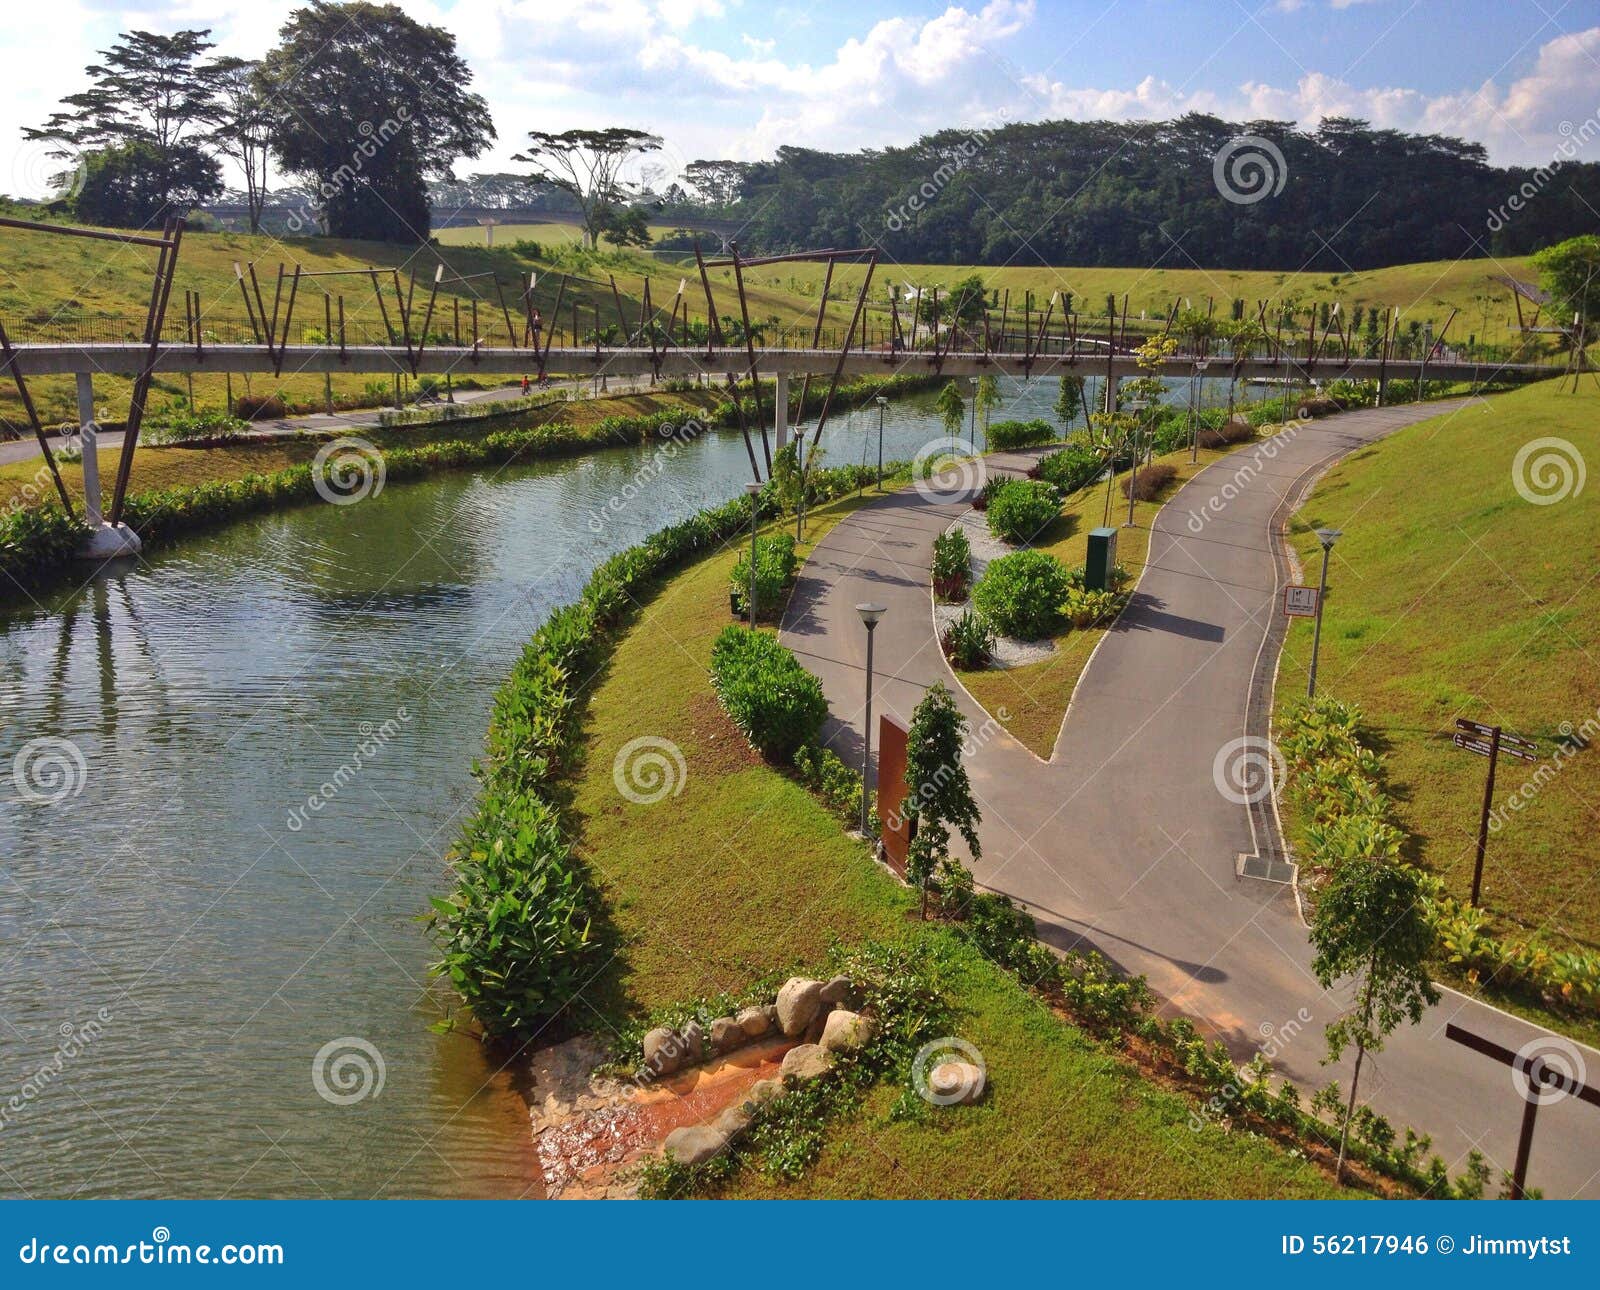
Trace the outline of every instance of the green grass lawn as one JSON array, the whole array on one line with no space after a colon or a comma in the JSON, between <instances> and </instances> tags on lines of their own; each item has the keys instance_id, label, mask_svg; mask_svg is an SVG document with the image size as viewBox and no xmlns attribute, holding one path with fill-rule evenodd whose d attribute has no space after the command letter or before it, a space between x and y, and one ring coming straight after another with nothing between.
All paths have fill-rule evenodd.
<instances>
[{"instance_id":1,"label":"green grass lawn","mask_svg":"<svg viewBox=\"0 0 1600 1290\"><path fill-rule=\"evenodd\" d=\"M1011 669L960 670L955 674L973 697L999 721L1001 709L1007 713L1001 724L1040 758L1049 760L1075 687L1097 643L1110 628L1069 629L1055 638L1056 652L1043 661ZM1156 459L1174 466L1178 475L1157 500L1135 502L1133 527L1123 527L1128 517L1127 497L1120 488L1128 473L1118 474L1112 488L1111 523L1119 527L1117 557L1131 574L1130 590L1138 578L1148 554L1151 523L1166 499L1189 478L1224 453L1216 450L1201 450L1198 464L1191 464L1187 449ZM1101 525L1105 516L1106 485L1102 481L1067 498L1060 516L1040 536L1034 547L1060 559L1069 568L1086 562L1088 531Z\"/></svg>"},{"instance_id":2,"label":"green grass lawn","mask_svg":"<svg viewBox=\"0 0 1600 1290\"><path fill-rule=\"evenodd\" d=\"M919 1123L888 1123L893 1090L881 1089L833 1133L821 1161L798 1182L775 1190L784 1195L902 1195L1299 1196L1332 1194L1333 1186L1317 1167L1259 1139L1188 1127L1191 1102L1140 1077L1133 1067L1056 1016L953 935L910 918L916 903L804 789L758 759L718 705L707 676L711 641L728 621L727 580L738 551L730 548L707 557L669 581L641 610L590 691L583 765L572 792L583 854L600 881L622 949L573 1019L603 1032L628 1016L711 993L741 990L761 978L819 963L832 945L876 938L935 936L964 1037L985 1053L994 1091L978 1106L938 1110ZM612 776L619 749L641 736L672 742L684 757L681 791L649 806L626 801ZM812 542L860 501L851 499L812 513ZM735 1194L773 1194L773 1186L751 1173L736 1181Z\"/></svg>"},{"instance_id":3,"label":"green grass lawn","mask_svg":"<svg viewBox=\"0 0 1600 1290\"><path fill-rule=\"evenodd\" d=\"M1463 899L1469 894L1486 761L1450 744L1458 716L1503 726L1553 748L1561 734L1594 719L1600 706L1600 489L1593 480L1553 504L1534 505L1519 495L1512 476L1518 451L1537 437L1564 440L1570 465L1600 471L1600 393L1589 379L1575 395L1548 381L1412 427L1347 459L1319 484L1293 523L1293 542L1312 582L1321 557L1312 529L1329 526L1345 530L1333 553L1319 669L1318 691L1360 703L1386 761L1400 819L1415 837L1413 858L1443 876L1451 893ZM1600 747L1573 755L1489 841L1482 896L1500 935L1538 928L1555 944L1600 947ZM1303 693L1311 648L1311 624L1301 620L1290 630L1278 681L1279 709ZM1496 800L1501 805L1539 770L1537 766L1502 758Z\"/></svg>"}]
</instances>

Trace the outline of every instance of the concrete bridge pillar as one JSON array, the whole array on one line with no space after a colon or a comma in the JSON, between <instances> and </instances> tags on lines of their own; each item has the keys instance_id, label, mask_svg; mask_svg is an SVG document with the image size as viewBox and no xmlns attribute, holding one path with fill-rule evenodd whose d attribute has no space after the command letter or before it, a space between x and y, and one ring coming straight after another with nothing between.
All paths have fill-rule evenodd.
<instances>
[{"instance_id":1,"label":"concrete bridge pillar","mask_svg":"<svg viewBox=\"0 0 1600 1290\"><path fill-rule=\"evenodd\" d=\"M91 372L76 372L77 406L84 486L86 532L80 542L78 554L81 558L99 560L138 553L142 548L141 540L125 523L112 527L104 521L98 458L98 426L96 420Z\"/></svg>"},{"instance_id":2,"label":"concrete bridge pillar","mask_svg":"<svg viewBox=\"0 0 1600 1290\"><path fill-rule=\"evenodd\" d=\"M775 377L775 429L776 449L780 451L785 447L788 436L789 379L787 372L778 372Z\"/></svg>"}]
</instances>

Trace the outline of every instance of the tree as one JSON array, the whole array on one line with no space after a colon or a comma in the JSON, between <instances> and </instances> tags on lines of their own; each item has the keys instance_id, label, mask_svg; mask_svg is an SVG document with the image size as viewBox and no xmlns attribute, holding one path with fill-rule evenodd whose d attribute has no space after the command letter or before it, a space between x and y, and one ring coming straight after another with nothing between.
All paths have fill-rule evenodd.
<instances>
[{"instance_id":1,"label":"tree","mask_svg":"<svg viewBox=\"0 0 1600 1290\"><path fill-rule=\"evenodd\" d=\"M966 414L965 404L957 382L953 378L941 389L936 402L936 409L949 436L953 438L957 438Z\"/></svg>"},{"instance_id":2,"label":"tree","mask_svg":"<svg viewBox=\"0 0 1600 1290\"><path fill-rule=\"evenodd\" d=\"M962 835L975 859L981 855L977 827L981 818L961 759L968 726L948 688L936 681L916 707L909 730L906 775L908 794L905 816L914 833L908 850L907 877L922 892L922 916L926 918L929 887L937 875L959 866L948 856L952 826Z\"/></svg>"},{"instance_id":3,"label":"tree","mask_svg":"<svg viewBox=\"0 0 1600 1290\"><path fill-rule=\"evenodd\" d=\"M177 164L161 156L150 142L139 140L85 154L82 182L71 206L76 216L86 222L109 226L144 227L158 221L173 208L173 191L204 192L214 176L214 163L198 150L186 149L179 155Z\"/></svg>"},{"instance_id":4,"label":"tree","mask_svg":"<svg viewBox=\"0 0 1600 1290\"><path fill-rule=\"evenodd\" d=\"M1085 401L1085 378L1080 375L1068 375L1061 376L1057 398L1052 410L1065 431L1069 429L1075 420L1082 414L1087 420L1087 409Z\"/></svg>"},{"instance_id":5,"label":"tree","mask_svg":"<svg viewBox=\"0 0 1600 1290\"><path fill-rule=\"evenodd\" d=\"M236 58L222 58L211 64L217 93L212 112L213 127L209 138L215 147L239 167L245 179L245 193L250 233L260 232L261 215L267 192L271 120L259 75L260 63Z\"/></svg>"},{"instance_id":6,"label":"tree","mask_svg":"<svg viewBox=\"0 0 1600 1290\"><path fill-rule=\"evenodd\" d=\"M295 12L280 30L280 44L263 59L262 80L272 106L272 142L284 169L313 182L329 234L392 241L426 240L432 222L424 179L448 177L457 158L478 156L496 136L484 99L468 90L472 70L455 52L456 38L442 28L422 25L393 4L313 2Z\"/></svg>"},{"instance_id":7,"label":"tree","mask_svg":"<svg viewBox=\"0 0 1600 1290\"><path fill-rule=\"evenodd\" d=\"M215 111L218 90L216 65L204 62L204 54L213 47L207 30L185 29L168 36L144 31L122 32L111 48L100 52L103 62L86 67L92 87L63 99L63 110L54 113L41 128L24 128L25 137L53 144L52 154L70 162L81 156L91 172L98 171L103 181L92 202L97 220L139 224L172 212L183 213L221 191L220 168L200 144ZM127 192L139 211L154 208L155 214L134 218L135 207L118 208L115 197ZM107 154L97 163L93 154Z\"/></svg>"},{"instance_id":8,"label":"tree","mask_svg":"<svg viewBox=\"0 0 1600 1290\"><path fill-rule=\"evenodd\" d=\"M1356 1050L1348 1103L1340 1133L1337 1176L1343 1180L1349 1130L1353 1119L1362 1064L1367 1053L1381 1051L1385 1037L1403 1021L1418 1023L1425 1009L1441 998L1429 977L1426 964L1435 938L1425 913L1423 891L1415 875L1405 867L1378 858L1351 857L1338 864L1318 897L1309 935L1315 951L1312 970L1325 990L1348 978L1354 983L1354 1008L1327 1026L1328 1061L1337 1061L1352 1043Z\"/></svg>"},{"instance_id":9,"label":"tree","mask_svg":"<svg viewBox=\"0 0 1600 1290\"><path fill-rule=\"evenodd\" d=\"M579 207L587 246L595 248L614 217L638 195L621 177L622 166L635 156L661 149L662 138L646 132L620 127L597 130L573 129L558 134L538 131L529 133L529 147L512 159L535 165L538 177L572 195Z\"/></svg>"},{"instance_id":10,"label":"tree","mask_svg":"<svg viewBox=\"0 0 1600 1290\"><path fill-rule=\"evenodd\" d=\"M998 379L993 373L980 377L976 389L975 397L976 413L982 418L986 446L990 413L1002 401Z\"/></svg>"},{"instance_id":11,"label":"tree","mask_svg":"<svg viewBox=\"0 0 1600 1290\"><path fill-rule=\"evenodd\" d=\"M1591 322L1600 318L1600 237L1591 234L1572 238L1541 250L1534 255L1533 262L1539 272L1541 284L1561 311L1559 321L1563 324L1569 323L1573 314L1579 314Z\"/></svg>"},{"instance_id":12,"label":"tree","mask_svg":"<svg viewBox=\"0 0 1600 1290\"><path fill-rule=\"evenodd\" d=\"M730 160L696 160L684 168L682 179L700 198L705 205L714 209L722 210L732 206L739 198L746 176L750 169L749 164Z\"/></svg>"},{"instance_id":13,"label":"tree","mask_svg":"<svg viewBox=\"0 0 1600 1290\"><path fill-rule=\"evenodd\" d=\"M636 246L641 247L649 246L652 240L648 225L649 212L643 206L632 206L625 210L615 209L606 212L600 237L618 247Z\"/></svg>"}]
</instances>

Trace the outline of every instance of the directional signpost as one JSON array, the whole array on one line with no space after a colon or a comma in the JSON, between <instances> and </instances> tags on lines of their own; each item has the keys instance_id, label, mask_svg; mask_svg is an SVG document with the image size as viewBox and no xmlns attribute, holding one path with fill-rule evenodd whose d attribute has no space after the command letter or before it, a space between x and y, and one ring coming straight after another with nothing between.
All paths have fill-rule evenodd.
<instances>
[{"instance_id":1,"label":"directional signpost","mask_svg":"<svg viewBox=\"0 0 1600 1290\"><path fill-rule=\"evenodd\" d=\"M1511 1068L1515 1085L1521 1092L1525 1103L1509 1196L1513 1200L1525 1199L1525 1185L1537 1110L1542 1103L1558 1101L1567 1096L1573 1096L1600 1108L1600 1090L1585 1084L1582 1059L1575 1046L1567 1045L1570 1057L1562 1047L1567 1042L1548 1037L1543 1041L1536 1040L1516 1052L1452 1023L1447 1023L1445 1034L1448 1039L1494 1059Z\"/></svg>"},{"instance_id":2,"label":"directional signpost","mask_svg":"<svg viewBox=\"0 0 1600 1290\"><path fill-rule=\"evenodd\" d=\"M1452 740L1456 747L1486 757L1489 762L1481 813L1470 902L1475 908L1479 903L1482 877L1498 759L1501 753L1526 761L1535 762L1540 761L1540 752L1537 745L1531 741L1504 731L1500 726L1492 726L1462 718L1456 721L1457 731Z\"/></svg>"}]
</instances>

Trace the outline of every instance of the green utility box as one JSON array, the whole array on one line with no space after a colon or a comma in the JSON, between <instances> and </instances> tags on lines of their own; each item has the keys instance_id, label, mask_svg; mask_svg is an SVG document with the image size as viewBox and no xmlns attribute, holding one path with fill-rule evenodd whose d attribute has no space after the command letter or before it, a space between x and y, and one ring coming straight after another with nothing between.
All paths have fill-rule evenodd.
<instances>
[{"instance_id":1,"label":"green utility box","mask_svg":"<svg viewBox=\"0 0 1600 1290\"><path fill-rule=\"evenodd\" d=\"M1088 533L1084 585L1087 590L1112 590L1112 573L1117 561L1116 557L1118 529L1114 527L1097 527Z\"/></svg>"}]
</instances>

